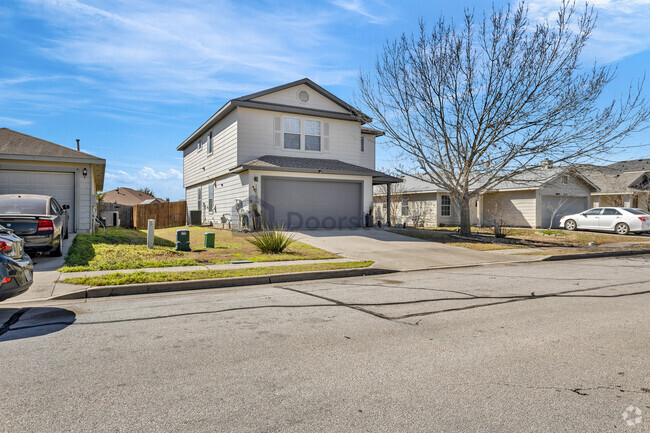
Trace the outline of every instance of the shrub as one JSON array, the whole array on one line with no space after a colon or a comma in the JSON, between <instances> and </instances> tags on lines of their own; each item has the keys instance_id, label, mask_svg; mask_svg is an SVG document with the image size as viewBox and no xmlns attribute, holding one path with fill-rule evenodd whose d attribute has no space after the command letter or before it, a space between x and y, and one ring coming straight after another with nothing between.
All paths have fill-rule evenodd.
<instances>
[{"instance_id":1,"label":"shrub","mask_svg":"<svg viewBox=\"0 0 650 433\"><path fill-rule=\"evenodd\" d=\"M290 245L294 242L293 237L284 233L283 228L265 228L260 232L254 233L248 241L259 249L263 253L282 253Z\"/></svg>"}]
</instances>

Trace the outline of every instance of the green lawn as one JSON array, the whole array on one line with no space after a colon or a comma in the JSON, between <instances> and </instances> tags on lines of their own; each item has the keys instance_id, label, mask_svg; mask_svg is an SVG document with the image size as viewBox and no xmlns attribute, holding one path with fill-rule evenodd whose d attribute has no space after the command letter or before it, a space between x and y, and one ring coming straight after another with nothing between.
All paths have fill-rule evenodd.
<instances>
[{"instance_id":1,"label":"green lawn","mask_svg":"<svg viewBox=\"0 0 650 433\"><path fill-rule=\"evenodd\" d=\"M252 276L267 275L283 273L329 270L363 268L373 265L374 261L358 261L354 262L343 262L293 265L246 268L231 270L209 270L182 272L151 272L139 271L131 273L115 273L99 276L70 278L63 280L64 283L97 286L177 281Z\"/></svg>"},{"instance_id":2,"label":"green lawn","mask_svg":"<svg viewBox=\"0 0 650 433\"><path fill-rule=\"evenodd\" d=\"M189 266L207 263L226 263L232 260L271 261L309 260L337 258L337 255L295 241L283 254L262 254L246 240L252 235L199 227L189 227L192 252L182 252L174 250L175 235L178 228L160 229L155 232L156 236L153 250L146 247L146 232L121 228L108 228L105 236L102 229L94 234L78 234L73 242L60 272L76 272L80 271L133 269L178 266ZM203 234L207 231L216 232L216 248L203 249Z\"/></svg>"},{"instance_id":3,"label":"green lawn","mask_svg":"<svg viewBox=\"0 0 650 433\"><path fill-rule=\"evenodd\" d=\"M446 243L452 245L481 251L503 249L519 248L540 246L551 247L573 248L586 247L593 242L595 246L601 246L606 244L635 242L646 243L646 247L650 246L650 239L646 237L632 236L622 236L613 234L596 232L537 229L517 228L506 228L507 241L515 243L492 243L467 240L456 238L450 235L457 233L457 227L438 227L434 228L424 228L390 229L390 231L404 235L434 242ZM493 237L491 228L486 227L472 227L472 234Z\"/></svg>"}]
</instances>

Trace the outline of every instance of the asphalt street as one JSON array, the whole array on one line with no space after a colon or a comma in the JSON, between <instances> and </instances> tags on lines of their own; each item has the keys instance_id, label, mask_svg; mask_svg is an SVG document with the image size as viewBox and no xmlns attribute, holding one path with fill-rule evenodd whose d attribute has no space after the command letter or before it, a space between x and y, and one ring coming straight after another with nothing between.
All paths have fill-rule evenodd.
<instances>
[{"instance_id":1,"label":"asphalt street","mask_svg":"<svg viewBox=\"0 0 650 433\"><path fill-rule=\"evenodd\" d=\"M392 432L650 432L650 255L615 258L486 266L220 290L97 299L81 302L0 304L0 432L59 431Z\"/></svg>"}]
</instances>

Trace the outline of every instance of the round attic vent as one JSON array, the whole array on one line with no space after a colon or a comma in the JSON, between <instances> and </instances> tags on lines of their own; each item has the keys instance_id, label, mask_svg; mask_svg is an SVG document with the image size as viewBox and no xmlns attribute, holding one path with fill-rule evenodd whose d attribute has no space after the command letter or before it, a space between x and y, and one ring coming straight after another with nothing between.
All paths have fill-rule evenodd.
<instances>
[{"instance_id":1,"label":"round attic vent","mask_svg":"<svg viewBox=\"0 0 650 433\"><path fill-rule=\"evenodd\" d=\"M308 92L304 90L300 90L297 95L299 102L303 103L307 103L308 102L310 97Z\"/></svg>"}]
</instances>

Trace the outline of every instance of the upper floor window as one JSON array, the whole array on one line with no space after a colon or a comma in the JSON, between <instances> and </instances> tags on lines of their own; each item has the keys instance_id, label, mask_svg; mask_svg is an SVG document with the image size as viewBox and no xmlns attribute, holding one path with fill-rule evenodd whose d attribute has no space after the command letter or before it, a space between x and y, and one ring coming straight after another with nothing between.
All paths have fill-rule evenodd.
<instances>
[{"instance_id":1,"label":"upper floor window","mask_svg":"<svg viewBox=\"0 0 650 433\"><path fill-rule=\"evenodd\" d=\"M321 151L321 124L319 121L311 120L305 120L305 149L312 151Z\"/></svg>"},{"instance_id":2,"label":"upper floor window","mask_svg":"<svg viewBox=\"0 0 650 433\"><path fill-rule=\"evenodd\" d=\"M441 198L441 216L451 216L451 203L450 196L446 195L442 195Z\"/></svg>"},{"instance_id":3,"label":"upper floor window","mask_svg":"<svg viewBox=\"0 0 650 433\"><path fill-rule=\"evenodd\" d=\"M208 156L210 153L211 155L213 150L212 145L213 147L212 140L212 132L211 132L208 134L206 146Z\"/></svg>"},{"instance_id":4,"label":"upper floor window","mask_svg":"<svg viewBox=\"0 0 650 433\"><path fill-rule=\"evenodd\" d=\"M360 142L360 146L361 152L364 152L365 150L365 138L363 137L361 137Z\"/></svg>"},{"instance_id":5,"label":"upper floor window","mask_svg":"<svg viewBox=\"0 0 650 433\"><path fill-rule=\"evenodd\" d=\"M284 117L284 149L291 149L300 150L301 146L301 122L299 118Z\"/></svg>"},{"instance_id":6,"label":"upper floor window","mask_svg":"<svg viewBox=\"0 0 650 433\"><path fill-rule=\"evenodd\" d=\"M198 140L197 145L197 150L201 150L202 148L203 139L202 138Z\"/></svg>"}]
</instances>

